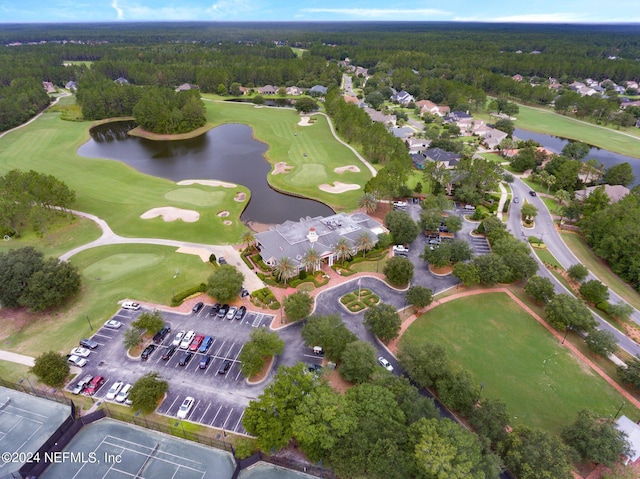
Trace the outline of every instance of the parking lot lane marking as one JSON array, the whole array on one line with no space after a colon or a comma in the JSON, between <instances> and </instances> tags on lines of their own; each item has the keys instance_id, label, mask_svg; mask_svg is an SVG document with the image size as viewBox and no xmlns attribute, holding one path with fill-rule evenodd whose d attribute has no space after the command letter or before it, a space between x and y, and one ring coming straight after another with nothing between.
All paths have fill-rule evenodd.
<instances>
[{"instance_id":1,"label":"parking lot lane marking","mask_svg":"<svg viewBox=\"0 0 640 479\"><path fill-rule=\"evenodd\" d=\"M235 381L239 380L239 379L242 374L240 367L238 371L238 372L235 378L234 379Z\"/></svg>"},{"instance_id":2,"label":"parking lot lane marking","mask_svg":"<svg viewBox=\"0 0 640 479\"><path fill-rule=\"evenodd\" d=\"M180 396L176 396L176 397L169 407L166 412L169 413Z\"/></svg>"},{"instance_id":3,"label":"parking lot lane marking","mask_svg":"<svg viewBox=\"0 0 640 479\"><path fill-rule=\"evenodd\" d=\"M264 314L257 314L252 324L252 327L258 327L264 316Z\"/></svg>"},{"instance_id":4,"label":"parking lot lane marking","mask_svg":"<svg viewBox=\"0 0 640 479\"><path fill-rule=\"evenodd\" d=\"M200 419L199 423L200 422L204 419L212 403L210 401L207 405L206 409L205 409L204 413Z\"/></svg>"},{"instance_id":5,"label":"parking lot lane marking","mask_svg":"<svg viewBox=\"0 0 640 479\"><path fill-rule=\"evenodd\" d=\"M224 346L224 345L226 342L226 340L223 340L222 344L220 346L214 356L217 358L221 358L224 356L220 356L220 352Z\"/></svg>"},{"instance_id":6,"label":"parking lot lane marking","mask_svg":"<svg viewBox=\"0 0 640 479\"><path fill-rule=\"evenodd\" d=\"M227 429L226 425L230 417L232 412L233 412L233 408L232 407L230 411L222 426L223 429Z\"/></svg>"},{"instance_id":7,"label":"parking lot lane marking","mask_svg":"<svg viewBox=\"0 0 640 479\"><path fill-rule=\"evenodd\" d=\"M227 351L226 356L225 354L224 358L227 359L231 357L231 352L235 346L235 343L232 343L230 347Z\"/></svg>"},{"instance_id":8,"label":"parking lot lane marking","mask_svg":"<svg viewBox=\"0 0 640 479\"><path fill-rule=\"evenodd\" d=\"M234 428L232 429L237 432L238 432L238 426L241 426L241 422L245 411L243 410Z\"/></svg>"},{"instance_id":9,"label":"parking lot lane marking","mask_svg":"<svg viewBox=\"0 0 640 479\"><path fill-rule=\"evenodd\" d=\"M222 409L222 405L220 405L214 417L210 423L209 425L212 426L215 421L217 418L219 414Z\"/></svg>"}]
</instances>

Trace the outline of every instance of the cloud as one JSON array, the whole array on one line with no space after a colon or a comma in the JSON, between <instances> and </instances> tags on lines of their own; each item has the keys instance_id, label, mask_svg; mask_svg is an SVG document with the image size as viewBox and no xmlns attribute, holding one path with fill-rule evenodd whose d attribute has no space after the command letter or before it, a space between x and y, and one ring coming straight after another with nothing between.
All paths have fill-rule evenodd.
<instances>
[{"instance_id":1,"label":"cloud","mask_svg":"<svg viewBox=\"0 0 640 479\"><path fill-rule=\"evenodd\" d=\"M219 0L206 10L206 12L216 17L222 17L235 16L256 10L256 6L251 1L245 0Z\"/></svg>"},{"instance_id":2,"label":"cloud","mask_svg":"<svg viewBox=\"0 0 640 479\"><path fill-rule=\"evenodd\" d=\"M310 13L327 13L360 17L373 18L386 18L400 16L406 18L416 19L416 17L439 17L451 15L451 13L446 11L434 9L397 9L355 8L304 8L299 11Z\"/></svg>"},{"instance_id":3,"label":"cloud","mask_svg":"<svg viewBox=\"0 0 640 479\"><path fill-rule=\"evenodd\" d=\"M589 17L585 14L573 12L568 13L559 12L555 13L531 14L523 14L504 16L480 17L457 17L453 19L454 21L469 22L511 23L583 23L589 21Z\"/></svg>"},{"instance_id":4,"label":"cloud","mask_svg":"<svg viewBox=\"0 0 640 479\"><path fill-rule=\"evenodd\" d=\"M117 15L117 19L121 20L124 19L124 11L118 5L118 0L112 0L111 6L116 10Z\"/></svg>"}]
</instances>

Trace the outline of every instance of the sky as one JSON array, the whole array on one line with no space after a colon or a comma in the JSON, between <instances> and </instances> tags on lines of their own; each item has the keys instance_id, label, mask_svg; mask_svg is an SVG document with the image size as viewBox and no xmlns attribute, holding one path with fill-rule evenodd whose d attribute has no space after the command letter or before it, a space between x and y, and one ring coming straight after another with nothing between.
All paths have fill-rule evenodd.
<instances>
[{"instance_id":1,"label":"sky","mask_svg":"<svg viewBox=\"0 0 640 479\"><path fill-rule=\"evenodd\" d=\"M637 0L617 0L614 8L607 2L600 0L545 0L523 1L487 0L395 0L361 0L346 2L339 0L306 0L300 1L280 0L20 0L0 0L0 23L16 23L146 21L447 21L470 22L549 23L640 23L640 11Z\"/></svg>"}]
</instances>

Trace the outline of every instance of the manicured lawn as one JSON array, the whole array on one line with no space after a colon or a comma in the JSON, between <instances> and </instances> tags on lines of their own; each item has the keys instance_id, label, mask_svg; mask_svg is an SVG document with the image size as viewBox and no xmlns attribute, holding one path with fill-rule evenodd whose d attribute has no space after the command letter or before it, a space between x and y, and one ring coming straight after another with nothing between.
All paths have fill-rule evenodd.
<instances>
[{"instance_id":1,"label":"manicured lawn","mask_svg":"<svg viewBox=\"0 0 640 479\"><path fill-rule=\"evenodd\" d=\"M295 110L286 108L260 108L248 103L233 103L221 101L206 101L208 120L214 124L233 123L243 123L252 127L255 137L270 146L265 155L272 165L278 162L285 162L294 168L288 173L275 175L269 174L268 181L276 188L322 201L337 210L348 210L356 208L358 200L363 194L362 188L371 175L369 171L348 148L335 140L330 131L327 119L321 115L312 115L310 119L315 120L314 124L307 126L297 125L301 117ZM328 193L317 188L321 184L332 184L336 181L349 184L359 184L360 189L339 193ZM361 172L346 171L342 173L335 173L334 168L355 164Z\"/></svg>"},{"instance_id":2,"label":"manicured lawn","mask_svg":"<svg viewBox=\"0 0 640 479\"><path fill-rule=\"evenodd\" d=\"M564 241L584 266L594 273L597 277L614 291L622 298L635 308L640 310L640 295L630 286L621 279L601 260L591 250L582 236L568 232L562 232L561 234Z\"/></svg>"},{"instance_id":3,"label":"manicured lawn","mask_svg":"<svg viewBox=\"0 0 640 479\"><path fill-rule=\"evenodd\" d=\"M483 396L503 399L507 404L513 425L524 424L558 433L562 427L572 422L579 410L587 407L603 417L613 415L624 399L598 375L581 363L533 318L527 314L505 294L493 293L461 299L444 304L421 316L403 335L402 340L416 343L435 342L444 346L453 362L470 371L476 380L484 385ZM640 412L627 403L624 413L635 421L640 417Z\"/></svg>"},{"instance_id":4,"label":"manicured lawn","mask_svg":"<svg viewBox=\"0 0 640 479\"><path fill-rule=\"evenodd\" d=\"M537 256L545 263L550 264L559 268L563 269L562 266L548 249L544 248L535 248L534 246L534 251Z\"/></svg>"},{"instance_id":5,"label":"manicured lawn","mask_svg":"<svg viewBox=\"0 0 640 479\"><path fill-rule=\"evenodd\" d=\"M79 268L83 281L83 291L76 300L52 314L36 315L31 323L18 330L10 330L7 337L0 345L0 349L7 349L24 354L35 355L47 350L65 351L75 346L78 340L91 334L118 309L117 301L127 298L169 305L172 295L206 280L212 270L212 266L202 262L198 256L179 253L175 253L175 248L151 245L112 245L86 250L72 257L71 263ZM176 268L180 272L175 279Z\"/></svg>"}]
</instances>

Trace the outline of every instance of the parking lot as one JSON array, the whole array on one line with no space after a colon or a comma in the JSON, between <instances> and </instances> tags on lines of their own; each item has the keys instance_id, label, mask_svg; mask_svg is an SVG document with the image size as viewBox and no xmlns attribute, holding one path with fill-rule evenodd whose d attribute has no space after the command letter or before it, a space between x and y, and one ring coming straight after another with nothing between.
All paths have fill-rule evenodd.
<instances>
[{"instance_id":1,"label":"parking lot","mask_svg":"<svg viewBox=\"0 0 640 479\"><path fill-rule=\"evenodd\" d=\"M111 318L122 323L121 328L113 329L101 326L91 338L98 343L98 347L92 350L82 371L67 387L71 391L79 379L87 374L104 376L105 381L93 397L98 400L106 401L105 397L108 391L116 381L133 384L138 378L149 372L156 371L161 377L169 382L169 390L165 399L158 409L159 413L174 417L184 398L191 395L196 401L186 419L231 431L245 433L241 421L244 411L250 400L256 398L262 391L266 384L251 386L246 383L240 371L239 355L252 330L269 325L274 316L248 311L242 320L229 320L210 315L211 305L206 306L196 313L183 314L172 312L160 312L166 324L171 330L145 361L128 357L122 341L124 332L143 310L135 311L121 309ZM205 352L194 351L189 363L181 366L180 361L187 350L178 348L170 358L162 359L164 354L171 346L177 331L190 331L212 337L212 342ZM200 362L205 355L210 355L211 359L205 368L200 368ZM230 362L229 368L223 371L219 368L226 362Z\"/></svg>"}]
</instances>

